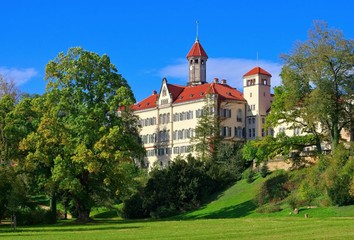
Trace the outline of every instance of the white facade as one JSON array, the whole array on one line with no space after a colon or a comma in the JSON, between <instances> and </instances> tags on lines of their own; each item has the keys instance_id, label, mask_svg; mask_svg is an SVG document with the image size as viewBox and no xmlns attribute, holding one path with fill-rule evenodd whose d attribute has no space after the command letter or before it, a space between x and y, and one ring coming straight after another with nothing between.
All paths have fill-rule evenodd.
<instances>
[{"instance_id":1,"label":"white facade","mask_svg":"<svg viewBox=\"0 0 354 240\"><path fill-rule=\"evenodd\" d=\"M189 67L189 80L186 86L182 86L168 83L167 79L163 79L159 93L153 90L153 94L133 106L134 113L140 118L141 131L140 135L143 141L147 153L145 159L147 164L150 168L156 165L159 167L165 167L178 155L195 154L191 140L195 133L195 129L198 123L198 119L202 113L202 110L206 105L207 100L211 98L215 101L215 113L220 117L221 123L220 133L227 141L240 141L244 142L247 139L253 139L257 137L262 137L262 127L267 111L270 107L272 97L270 93L271 75L264 70L258 67L253 69L244 75L245 95L227 84L226 80L219 81L216 77L210 84L206 80L206 63L208 56L197 39L187 56ZM255 84L247 86L247 81L255 78ZM251 129L251 138L247 133ZM247 124L250 119L250 125Z\"/></svg>"}]
</instances>

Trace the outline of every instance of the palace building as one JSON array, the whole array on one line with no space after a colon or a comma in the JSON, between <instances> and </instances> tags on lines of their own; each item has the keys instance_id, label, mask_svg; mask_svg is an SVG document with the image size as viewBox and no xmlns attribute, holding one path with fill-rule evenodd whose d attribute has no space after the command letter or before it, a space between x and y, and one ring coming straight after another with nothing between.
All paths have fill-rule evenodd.
<instances>
[{"instance_id":1,"label":"palace building","mask_svg":"<svg viewBox=\"0 0 354 240\"><path fill-rule=\"evenodd\" d=\"M150 168L156 164L161 167L167 166L176 156L190 153L195 154L190 139L194 136L199 117L203 114L203 109L207 102L213 101L215 107L212 111L222 119L220 133L225 140L243 142L249 139L261 138L268 134L274 134L273 131L264 130L263 125L272 100L271 89L271 74L258 66L243 75L244 92L242 93L228 84L226 80L215 78L209 83L206 78L208 56L197 38L187 55L187 59L189 67L189 79L185 86L169 83L165 77L162 81L159 92L153 91L151 95L132 106L135 115L139 116L141 128L140 134L147 153L145 159Z\"/></svg>"}]
</instances>

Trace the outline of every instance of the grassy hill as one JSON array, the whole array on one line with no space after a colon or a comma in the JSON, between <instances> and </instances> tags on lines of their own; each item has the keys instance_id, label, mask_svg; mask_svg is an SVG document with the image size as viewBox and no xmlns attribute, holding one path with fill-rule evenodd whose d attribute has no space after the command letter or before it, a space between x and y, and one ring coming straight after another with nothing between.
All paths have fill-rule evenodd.
<instances>
[{"instance_id":1,"label":"grassy hill","mask_svg":"<svg viewBox=\"0 0 354 240\"><path fill-rule=\"evenodd\" d=\"M191 219L214 218L228 218L251 217L304 217L304 213L311 217L316 217L320 218L325 217L354 217L354 205L350 206L340 207L312 208L308 209L307 207L300 208L300 211L298 215L290 215L291 209L287 205L283 205L283 209L279 212L264 214L255 212L257 207L254 202L253 199L260 185L264 180L263 178L259 177L253 182L248 184L244 179L238 182L223 192L217 195L211 197L211 201L206 204L197 210L179 215L176 219Z\"/></svg>"}]
</instances>

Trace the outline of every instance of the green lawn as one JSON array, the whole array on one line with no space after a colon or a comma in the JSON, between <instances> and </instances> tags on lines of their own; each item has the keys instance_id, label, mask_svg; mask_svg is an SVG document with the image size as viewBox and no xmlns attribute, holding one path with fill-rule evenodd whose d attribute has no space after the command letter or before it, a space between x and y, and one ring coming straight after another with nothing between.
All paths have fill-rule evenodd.
<instances>
[{"instance_id":1,"label":"green lawn","mask_svg":"<svg viewBox=\"0 0 354 240\"><path fill-rule=\"evenodd\" d=\"M269 239L273 240L280 239L354 239L354 206L306 209L300 209L299 215L289 215L290 209L285 209L279 212L270 214L261 214L254 211L256 207L252 200L256 188L263 179L259 178L250 185L242 180L219 195L211 196L211 201L206 205L195 211L183 214L174 218L163 221L145 220L133 221L101 219L94 223L83 225L78 225L69 221L62 221L55 225L20 227L16 232L12 232L9 225L0 225L0 240L7 239L31 240L38 239L58 240L68 239L72 240L81 239L127 239L217 239ZM304 218L304 214L308 214L310 218ZM96 216L110 215L104 214L96 214Z\"/></svg>"},{"instance_id":2,"label":"green lawn","mask_svg":"<svg viewBox=\"0 0 354 240\"><path fill-rule=\"evenodd\" d=\"M67 239L73 240L98 239L203 239L309 239L354 239L354 218L311 218L271 217L259 217L261 218L206 219L175 221L120 221L122 220L100 222L95 224L81 225L73 225L69 224L50 226L20 227L17 232L10 232L8 228L3 226L0 229L0 239L9 239L33 240L42 239L54 240Z\"/></svg>"}]
</instances>

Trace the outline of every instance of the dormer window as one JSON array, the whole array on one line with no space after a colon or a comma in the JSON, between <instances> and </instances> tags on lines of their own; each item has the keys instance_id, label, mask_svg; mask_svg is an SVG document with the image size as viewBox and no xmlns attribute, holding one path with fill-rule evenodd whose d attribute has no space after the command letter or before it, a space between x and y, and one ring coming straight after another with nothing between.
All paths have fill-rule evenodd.
<instances>
[{"instance_id":1,"label":"dormer window","mask_svg":"<svg viewBox=\"0 0 354 240\"><path fill-rule=\"evenodd\" d=\"M202 92L201 91L200 96L203 96L205 94Z\"/></svg>"}]
</instances>

